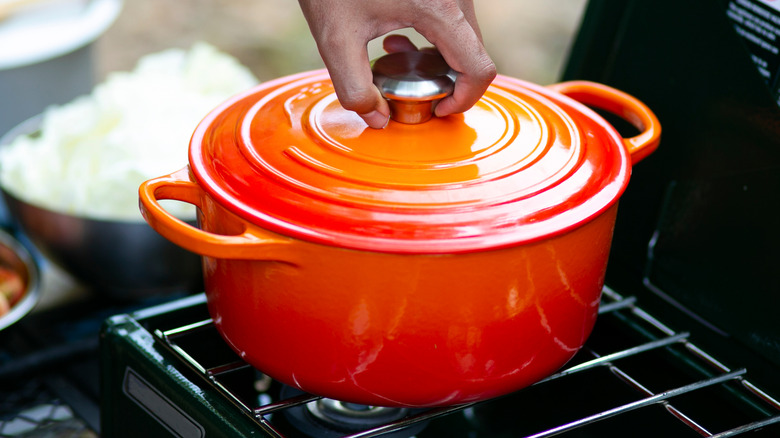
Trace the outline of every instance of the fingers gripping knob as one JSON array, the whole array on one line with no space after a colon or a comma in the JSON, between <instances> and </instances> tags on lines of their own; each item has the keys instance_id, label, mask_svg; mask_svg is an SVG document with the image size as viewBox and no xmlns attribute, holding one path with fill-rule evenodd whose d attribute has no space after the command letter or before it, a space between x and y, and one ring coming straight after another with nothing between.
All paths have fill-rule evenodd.
<instances>
[{"instance_id":1,"label":"fingers gripping knob","mask_svg":"<svg viewBox=\"0 0 780 438\"><path fill-rule=\"evenodd\" d=\"M374 83L388 102L391 110L391 118L398 122L408 124L420 124L432 118L435 103L452 93L454 89L455 77L454 71L449 67L441 55L435 52L415 51L406 51L387 54L374 61L372 67Z\"/></svg>"}]
</instances>

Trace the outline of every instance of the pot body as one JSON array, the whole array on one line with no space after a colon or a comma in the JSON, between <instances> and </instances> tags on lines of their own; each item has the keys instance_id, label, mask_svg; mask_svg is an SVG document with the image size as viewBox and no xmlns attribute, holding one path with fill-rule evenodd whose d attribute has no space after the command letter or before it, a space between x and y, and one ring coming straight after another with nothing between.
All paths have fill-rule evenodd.
<instances>
[{"instance_id":1,"label":"pot body","mask_svg":"<svg viewBox=\"0 0 780 438\"><path fill-rule=\"evenodd\" d=\"M580 349L595 323L617 207L617 203L591 221L574 230L549 239L510 248L459 254L407 255L352 250L294 240L289 254L279 248L271 250L278 260L235 259L204 255L204 277L209 309L221 334L236 352L249 363L275 379L308 392L344 401L381 406L440 406L482 400L520 389L556 371ZM220 235L260 236L264 239L283 239L242 220L201 192L200 226L203 231ZM206 248L191 248L202 253L213 252Z\"/></svg>"},{"instance_id":2,"label":"pot body","mask_svg":"<svg viewBox=\"0 0 780 438\"><path fill-rule=\"evenodd\" d=\"M190 143L190 165L180 171L145 182L139 189L142 214L152 227L174 243L202 256L209 310L222 336L246 361L273 378L307 392L342 401L378 406L430 407L479 401L518 390L556 371L580 350L596 319L619 197L628 182L631 166L656 148L661 130L653 113L633 97L598 84L571 82L546 88L498 77L481 101L465 114L409 127L391 122L385 130L370 130L357 116L340 108L326 75L314 72L270 82L224 103L201 122ZM157 200L172 199L197 205L200 228L190 227L164 210ZM639 127L640 135L626 139L586 105L599 107Z\"/></svg>"}]
</instances>

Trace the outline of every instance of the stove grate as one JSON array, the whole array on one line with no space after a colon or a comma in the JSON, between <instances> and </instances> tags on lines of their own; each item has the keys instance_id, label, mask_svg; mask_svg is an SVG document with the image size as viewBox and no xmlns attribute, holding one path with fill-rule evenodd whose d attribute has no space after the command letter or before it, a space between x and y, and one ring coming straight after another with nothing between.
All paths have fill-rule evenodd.
<instances>
[{"instance_id":1,"label":"stove grate","mask_svg":"<svg viewBox=\"0 0 780 438\"><path fill-rule=\"evenodd\" d=\"M525 434L526 438L538 438L565 435L655 406L659 406L693 436L725 438L780 425L780 402L746 380L746 369L731 369L692 343L688 332L676 332L638 306L634 297L623 297L612 289L605 287L599 312L600 316L593 333L579 355L573 359L571 365L524 390L495 400L426 410L369 430L349 435L350 438L364 438L384 435L424 421L429 421L460 412L467 418L478 416L482 405L499 402L507 397L520 397L526 392L598 370L605 370L632 394L626 401L613 401L599 410L570 419L555 418L556 423ZM168 330L155 330L155 335L164 347L170 351L258 424L269 436L282 438L287 437L272 421L274 413L316 401L322 397L307 394L274 400L268 396L251 397L241 396L246 392L231 383L230 374L252 367L235 355L217 364L207 364L186 346L193 343L186 338L199 336L205 330L216 331L212 321L207 319ZM739 423L724 425L712 418L721 416L700 400L721 399L723 391L734 405L718 408L739 411ZM667 371L670 356L676 373ZM631 362L642 362L641 368ZM601 329L602 324L608 325L607 329ZM660 386L661 390L650 389ZM695 395L699 400L691 400Z\"/></svg>"}]
</instances>

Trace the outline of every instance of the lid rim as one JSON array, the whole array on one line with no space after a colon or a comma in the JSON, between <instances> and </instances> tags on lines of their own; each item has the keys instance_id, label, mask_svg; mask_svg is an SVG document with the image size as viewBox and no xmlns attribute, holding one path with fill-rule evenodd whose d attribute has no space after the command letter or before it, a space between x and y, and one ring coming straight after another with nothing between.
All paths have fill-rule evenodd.
<instances>
[{"instance_id":1,"label":"lid rim","mask_svg":"<svg viewBox=\"0 0 780 438\"><path fill-rule=\"evenodd\" d=\"M221 118L230 111L229 121L238 124L232 129L237 133L247 128L244 116L250 111L245 108L238 116L235 108L244 101L256 102L279 88L297 81L311 80L318 83L327 78L326 70L316 70L270 81L233 98L211 112L200 124L193 135L190 145L190 167L194 177L204 191L223 207L240 218L263 229L288 237L311 243L354 250L387 253L418 254L442 254L465 253L495 250L524 245L552 238L572 231L594 220L616 204L627 186L631 171L631 160L618 132L596 112L572 99L547 88L500 75L492 86L512 92L515 87L521 87L540 94L554 104L563 106L565 111L575 111L600 130L601 141L610 145L609 164L614 167L605 173L611 178L602 182L571 208L565 208L554 216L537 223L522 223L508 231L501 231L487 222L482 224L482 234L467 236L457 231L457 225L451 225L447 236L443 238L432 237L433 231L425 238L409 238L401 233L393 237L371 234L385 225L367 222L362 232L356 232L358 221L354 221L352 228L334 226L332 218L306 222L305 217L314 217L310 212L298 213L297 220L282 216L275 216L272 208L265 205L254 207L221 175L214 175L205 153L213 139L209 137L214 123L226 123ZM400 227L414 228L413 216L408 216L406 222L395 223ZM287 199L290 203L300 201Z\"/></svg>"}]
</instances>

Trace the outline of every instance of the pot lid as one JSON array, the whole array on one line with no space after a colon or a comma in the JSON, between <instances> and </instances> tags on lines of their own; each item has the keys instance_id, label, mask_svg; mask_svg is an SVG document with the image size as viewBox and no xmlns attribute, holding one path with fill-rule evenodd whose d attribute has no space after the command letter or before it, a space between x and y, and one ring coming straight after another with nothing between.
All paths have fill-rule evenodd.
<instances>
[{"instance_id":1,"label":"pot lid","mask_svg":"<svg viewBox=\"0 0 780 438\"><path fill-rule=\"evenodd\" d=\"M17 68L49 60L69 53L87 45L97 39L116 19L122 8L123 0L94 0L86 2L79 0L63 0L55 2L0 1L0 70Z\"/></svg>"},{"instance_id":2,"label":"pot lid","mask_svg":"<svg viewBox=\"0 0 780 438\"><path fill-rule=\"evenodd\" d=\"M571 230L599 215L616 201L628 182L632 162L617 131L589 108L549 88L499 75L476 105L467 112L429 120L419 124L405 124L391 120L384 129L370 129L360 117L340 106L326 70L294 75L263 84L223 104L204 119L194 133L190 147L190 168L196 180L216 201L240 217L263 228L298 239L346 248L398 253L455 253L501 248L532 242Z\"/></svg>"}]
</instances>

